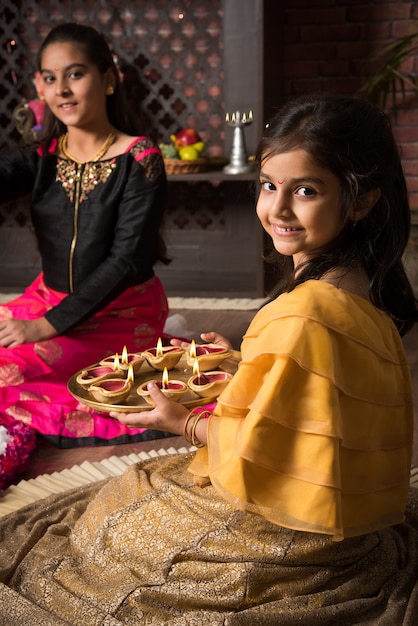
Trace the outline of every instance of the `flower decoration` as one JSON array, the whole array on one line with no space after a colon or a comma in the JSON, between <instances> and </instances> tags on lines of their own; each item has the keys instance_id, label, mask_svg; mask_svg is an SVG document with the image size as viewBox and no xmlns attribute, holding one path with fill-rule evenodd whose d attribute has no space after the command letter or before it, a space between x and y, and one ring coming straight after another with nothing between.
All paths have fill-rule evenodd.
<instances>
[{"instance_id":1,"label":"flower decoration","mask_svg":"<svg viewBox=\"0 0 418 626\"><path fill-rule=\"evenodd\" d=\"M27 469L28 464L30 457L36 446L36 432L22 422L16 421L15 423L7 425L0 425L0 490L7 488L17 477Z\"/></svg>"}]
</instances>

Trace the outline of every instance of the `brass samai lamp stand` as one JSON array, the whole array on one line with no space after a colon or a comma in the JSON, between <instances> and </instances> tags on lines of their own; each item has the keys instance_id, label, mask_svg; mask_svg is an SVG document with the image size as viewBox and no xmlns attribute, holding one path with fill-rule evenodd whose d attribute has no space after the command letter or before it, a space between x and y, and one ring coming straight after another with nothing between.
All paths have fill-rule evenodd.
<instances>
[{"instance_id":1,"label":"brass samai lamp stand","mask_svg":"<svg viewBox=\"0 0 418 626\"><path fill-rule=\"evenodd\" d=\"M253 122L253 114L251 109L248 114L235 111L231 116L227 112L225 119L226 124L234 129L231 154L229 164L223 168L223 172L230 174L237 174L246 173L252 171L252 167L248 162L248 158L246 150L244 132L244 128Z\"/></svg>"}]
</instances>

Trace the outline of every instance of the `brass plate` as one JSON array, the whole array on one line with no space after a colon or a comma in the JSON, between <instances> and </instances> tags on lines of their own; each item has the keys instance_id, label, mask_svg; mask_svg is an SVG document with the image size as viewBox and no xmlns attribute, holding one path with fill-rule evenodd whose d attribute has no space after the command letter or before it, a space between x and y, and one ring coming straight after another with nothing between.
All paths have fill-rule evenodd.
<instances>
[{"instance_id":1,"label":"brass plate","mask_svg":"<svg viewBox=\"0 0 418 626\"><path fill-rule=\"evenodd\" d=\"M161 380L162 372L155 370L145 361L140 370L135 377L135 381L130 394L123 404L111 404L98 402L89 394L88 390L75 381L79 375L85 368L74 374L67 383L69 393L81 403L102 412L118 411L126 413L146 411L152 410L153 407L137 394L137 387L147 381L152 379ZM193 375L192 367L187 364L186 354L184 354L175 368L169 371L169 379L176 379L187 383L188 379ZM191 390L188 390L179 402L188 408L198 407L216 400L216 396L200 397ZM231 356L224 360L223 362L217 369L225 371L233 374L236 372L240 358L240 352L233 350ZM99 364L95 364L87 367L93 367Z\"/></svg>"}]
</instances>

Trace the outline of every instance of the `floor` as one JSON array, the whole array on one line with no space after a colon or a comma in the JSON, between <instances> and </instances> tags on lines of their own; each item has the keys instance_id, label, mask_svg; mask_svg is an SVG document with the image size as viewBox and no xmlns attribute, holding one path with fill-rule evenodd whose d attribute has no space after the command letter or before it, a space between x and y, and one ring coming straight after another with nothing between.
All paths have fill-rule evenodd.
<instances>
[{"instance_id":1,"label":"floor","mask_svg":"<svg viewBox=\"0 0 418 626\"><path fill-rule=\"evenodd\" d=\"M69 450L61 450L43 442L38 447L33 457L29 470L24 478L34 477L42 473L50 473L71 467L85 460L98 461L113 455L118 456L128 455L132 452L138 453L143 450L147 452L153 449L158 449L172 446L176 448L182 447L185 443L181 437L173 437L148 442L89 448L77 448ZM180 314L186 319L186 328L195 330L195 339L199 340L199 333L205 331L216 330L230 339L235 349L239 349L242 336L256 311L245 311L235 310L231 311L213 310L171 311L171 315ZM414 395L415 425L415 442L413 456L413 465L418 467L418 324L404 339L404 342L411 370Z\"/></svg>"}]
</instances>

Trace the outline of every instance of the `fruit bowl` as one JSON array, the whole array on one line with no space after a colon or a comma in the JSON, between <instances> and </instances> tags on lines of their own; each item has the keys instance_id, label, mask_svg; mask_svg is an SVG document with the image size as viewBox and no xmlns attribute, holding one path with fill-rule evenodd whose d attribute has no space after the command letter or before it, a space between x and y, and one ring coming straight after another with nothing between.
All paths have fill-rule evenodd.
<instances>
[{"instance_id":1,"label":"fruit bowl","mask_svg":"<svg viewBox=\"0 0 418 626\"><path fill-rule=\"evenodd\" d=\"M167 175L173 174L196 173L202 172L207 170L209 166L209 159L205 157L202 157L197 159L192 160L188 160L169 158L164 158L164 162L165 168Z\"/></svg>"}]
</instances>

